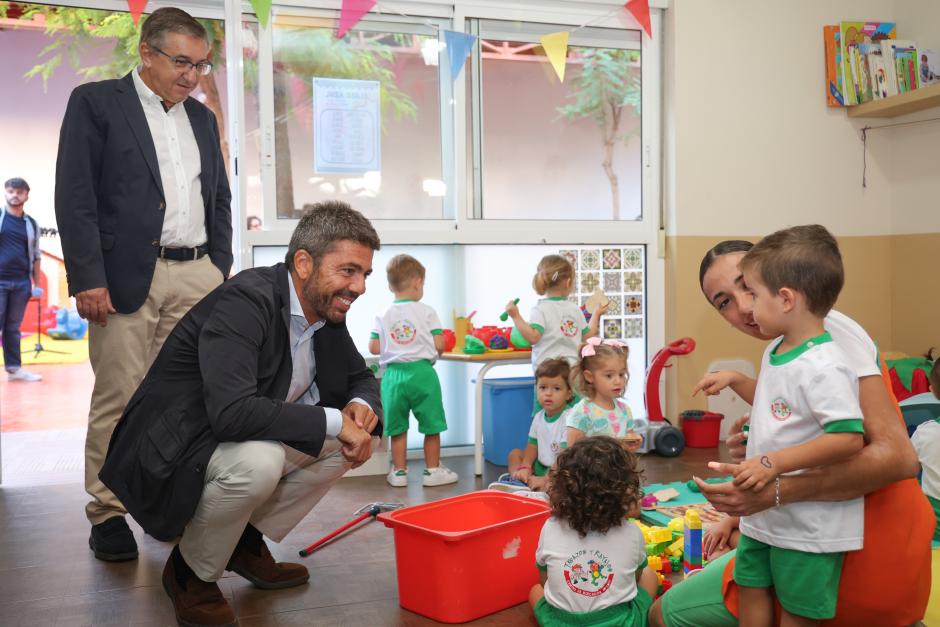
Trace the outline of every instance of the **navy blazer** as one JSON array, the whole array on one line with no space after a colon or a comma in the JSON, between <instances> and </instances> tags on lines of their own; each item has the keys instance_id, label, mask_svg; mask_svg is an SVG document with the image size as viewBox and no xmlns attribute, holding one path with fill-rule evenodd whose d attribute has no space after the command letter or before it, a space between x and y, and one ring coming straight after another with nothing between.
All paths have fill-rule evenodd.
<instances>
[{"instance_id":1,"label":"navy blazer","mask_svg":"<svg viewBox=\"0 0 940 627\"><path fill-rule=\"evenodd\" d=\"M182 318L170 335L143 382L129 402L111 440L107 456L99 476L147 533L163 541L180 535L193 514L203 492L206 466L218 443L257 440L280 441L315 457L320 451L325 438L326 416L323 407L343 408L353 397L365 400L381 418L381 403L378 383L355 346L344 324L328 324L314 334L314 352L317 369L315 380L321 397L318 407L285 401L293 370L289 334L290 300L286 265L246 269L210 293ZM373 434L381 435L381 421Z\"/></svg>"},{"instance_id":2,"label":"navy blazer","mask_svg":"<svg viewBox=\"0 0 940 627\"><path fill-rule=\"evenodd\" d=\"M113 306L120 313L132 313L139 309L148 295L159 249L166 205L153 139L131 73L122 78L85 84L73 89L61 127L56 167L55 212L65 260L70 296L92 288L108 287ZM200 152L201 170L200 176L210 259L227 278L233 262L230 201L231 196L214 113L190 96L183 102Z\"/></svg>"}]
</instances>

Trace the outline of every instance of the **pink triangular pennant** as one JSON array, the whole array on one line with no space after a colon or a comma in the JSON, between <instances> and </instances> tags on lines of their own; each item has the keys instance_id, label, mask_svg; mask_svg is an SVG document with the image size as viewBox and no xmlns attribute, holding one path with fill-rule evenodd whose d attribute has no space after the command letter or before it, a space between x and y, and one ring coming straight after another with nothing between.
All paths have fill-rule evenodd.
<instances>
[{"instance_id":1,"label":"pink triangular pennant","mask_svg":"<svg viewBox=\"0 0 940 627\"><path fill-rule=\"evenodd\" d=\"M337 38L341 38L371 10L376 5L376 0L343 0L337 34Z\"/></svg>"},{"instance_id":2,"label":"pink triangular pennant","mask_svg":"<svg viewBox=\"0 0 940 627\"><path fill-rule=\"evenodd\" d=\"M650 38L652 38L650 14L649 9L649 0L628 0L624 6L633 16L637 22L644 30Z\"/></svg>"},{"instance_id":3,"label":"pink triangular pennant","mask_svg":"<svg viewBox=\"0 0 940 627\"><path fill-rule=\"evenodd\" d=\"M140 18L147 4L148 0L126 0L135 26L139 25Z\"/></svg>"}]
</instances>

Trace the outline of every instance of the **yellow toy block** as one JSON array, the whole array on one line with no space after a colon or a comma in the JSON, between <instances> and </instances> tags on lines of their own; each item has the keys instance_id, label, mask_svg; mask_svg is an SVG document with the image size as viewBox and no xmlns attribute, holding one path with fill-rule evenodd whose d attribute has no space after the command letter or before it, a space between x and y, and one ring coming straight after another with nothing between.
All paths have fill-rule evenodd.
<instances>
[{"instance_id":1,"label":"yellow toy block","mask_svg":"<svg viewBox=\"0 0 940 627\"><path fill-rule=\"evenodd\" d=\"M654 570L658 572L662 570L663 566L661 557L657 556L649 556L648 559L648 566Z\"/></svg>"},{"instance_id":2,"label":"yellow toy block","mask_svg":"<svg viewBox=\"0 0 940 627\"><path fill-rule=\"evenodd\" d=\"M668 524L668 528L674 532L682 533L684 526L684 519L681 517L676 517L671 520Z\"/></svg>"},{"instance_id":3,"label":"yellow toy block","mask_svg":"<svg viewBox=\"0 0 940 627\"><path fill-rule=\"evenodd\" d=\"M696 509L688 509L685 514L684 521L685 525L687 525L689 529L702 529L702 525L700 516L700 512Z\"/></svg>"},{"instance_id":4,"label":"yellow toy block","mask_svg":"<svg viewBox=\"0 0 940 627\"><path fill-rule=\"evenodd\" d=\"M650 530L650 542L655 543L668 542L672 540L672 532L669 528L656 527Z\"/></svg>"},{"instance_id":5,"label":"yellow toy block","mask_svg":"<svg viewBox=\"0 0 940 627\"><path fill-rule=\"evenodd\" d=\"M667 550L667 554L670 556L680 557L683 555L684 547L684 539L680 536L677 540L670 545Z\"/></svg>"}]
</instances>

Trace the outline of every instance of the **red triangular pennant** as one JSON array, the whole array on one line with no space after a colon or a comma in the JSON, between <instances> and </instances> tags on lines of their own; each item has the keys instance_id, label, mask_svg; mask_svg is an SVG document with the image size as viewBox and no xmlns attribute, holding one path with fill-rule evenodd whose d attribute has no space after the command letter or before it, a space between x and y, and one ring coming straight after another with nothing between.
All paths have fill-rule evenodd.
<instances>
[{"instance_id":1,"label":"red triangular pennant","mask_svg":"<svg viewBox=\"0 0 940 627\"><path fill-rule=\"evenodd\" d=\"M147 4L147 0L126 0L135 26L139 25L140 18Z\"/></svg>"},{"instance_id":2,"label":"red triangular pennant","mask_svg":"<svg viewBox=\"0 0 940 627\"><path fill-rule=\"evenodd\" d=\"M371 10L376 5L376 0L343 0L337 34L337 38L341 38Z\"/></svg>"},{"instance_id":3,"label":"red triangular pennant","mask_svg":"<svg viewBox=\"0 0 940 627\"><path fill-rule=\"evenodd\" d=\"M649 0L628 0L624 6L633 16L637 23L641 25L649 37L652 39L650 14L649 9Z\"/></svg>"}]
</instances>

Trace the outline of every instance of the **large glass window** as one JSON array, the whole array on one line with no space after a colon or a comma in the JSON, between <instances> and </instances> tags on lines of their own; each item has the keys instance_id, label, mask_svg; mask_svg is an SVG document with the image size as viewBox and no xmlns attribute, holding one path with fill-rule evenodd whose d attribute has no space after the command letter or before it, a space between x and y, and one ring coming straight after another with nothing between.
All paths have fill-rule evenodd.
<instances>
[{"instance_id":1,"label":"large glass window","mask_svg":"<svg viewBox=\"0 0 940 627\"><path fill-rule=\"evenodd\" d=\"M641 60L639 31L587 28L577 30L571 35L564 84L558 79L539 42L540 36L560 30L558 26L484 20L473 23L481 38L477 76L478 102L474 117L481 130L473 157L478 175L475 217L490 219L569 220L638 220L642 218L641 115Z\"/></svg>"},{"instance_id":2,"label":"large glass window","mask_svg":"<svg viewBox=\"0 0 940 627\"><path fill-rule=\"evenodd\" d=\"M334 19L291 16L279 12L273 26L274 138L277 218L298 218L304 204L331 199L348 201L371 219L442 219L447 189L442 166L440 52L437 30L425 25L364 21L342 39L336 39Z\"/></svg>"}]
</instances>

